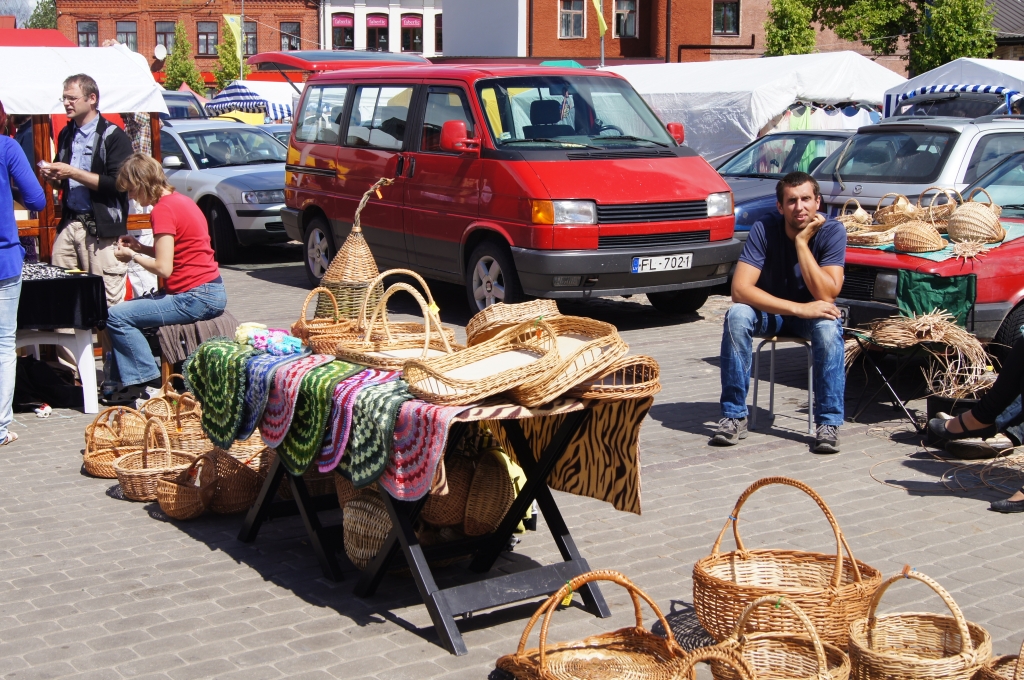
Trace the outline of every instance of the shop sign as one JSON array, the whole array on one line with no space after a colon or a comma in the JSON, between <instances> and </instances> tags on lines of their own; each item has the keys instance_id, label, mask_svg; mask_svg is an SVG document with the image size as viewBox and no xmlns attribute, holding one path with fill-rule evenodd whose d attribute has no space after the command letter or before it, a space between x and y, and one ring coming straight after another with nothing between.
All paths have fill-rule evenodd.
<instances>
[{"instance_id":1,"label":"shop sign","mask_svg":"<svg viewBox=\"0 0 1024 680\"><path fill-rule=\"evenodd\" d=\"M418 15L406 15L401 17L401 28L422 28L423 24L422 16Z\"/></svg>"},{"instance_id":2,"label":"shop sign","mask_svg":"<svg viewBox=\"0 0 1024 680\"><path fill-rule=\"evenodd\" d=\"M352 15L342 14L336 14L332 16L332 27L342 27L349 28L354 27L354 19Z\"/></svg>"},{"instance_id":3,"label":"shop sign","mask_svg":"<svg viewBox=\"0 0 1024 680\"><path fill-rule=\"evenodd\" d=\"M388 28L388 19L387 15L368 15L366 19L366 26L369 28Z\"/></svg>"}]
</instances>

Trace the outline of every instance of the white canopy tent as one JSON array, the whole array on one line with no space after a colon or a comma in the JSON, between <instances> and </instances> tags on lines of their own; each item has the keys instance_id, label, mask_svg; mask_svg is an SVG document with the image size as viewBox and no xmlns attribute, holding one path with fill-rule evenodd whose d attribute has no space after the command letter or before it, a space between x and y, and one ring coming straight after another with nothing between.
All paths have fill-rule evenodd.
<instances>
[{"instance_id":1,"label":"white canopy tent","mask_svg":"<svg viewBox=\"0 0 1024 680\"><path fill-rule=\"evenodd\" d=\"M923 94L943 92L987 92L1004 95L1007 99L1007 105L1024 94L1024 62L1017 61L986 59L960 58L890 88L885 91L884 117L894 114L898 102Z\"/></svg>"},{"instance_id":2,"label":"white canopy tent","mask_svg":"<svg viewBox=\"0 0 1024 680\"><path fill-rule=\"evenodd\" d=\"M906 79L855 52L843 52L750 59L608 67L604 69L624 76L651 106L664 122L681 122L684 126L687 145L709 160L718 159L755 139L761 131L797 102L826 104L853 103L881 106L886 88L896 87Z\"/></svg>"},{"instance_id":3,"label":"white canopy tent","mask_svg":"<svg viewBox=\"0 0 1024 680\"><path fill-rule=\"evenodd\" d=\"M69 76L81 73L89 75L95 79L100 91L100 111L112 113L142 112L157 113L168 113L159 87L145 62L123 45L109 47L84 48L80 47L0 47L0 64L9 65L0 81L0 100L9 114L34 115L64 114L64 109L60 99L63 89L63 81Z\"/></svg>"}]
</instances>

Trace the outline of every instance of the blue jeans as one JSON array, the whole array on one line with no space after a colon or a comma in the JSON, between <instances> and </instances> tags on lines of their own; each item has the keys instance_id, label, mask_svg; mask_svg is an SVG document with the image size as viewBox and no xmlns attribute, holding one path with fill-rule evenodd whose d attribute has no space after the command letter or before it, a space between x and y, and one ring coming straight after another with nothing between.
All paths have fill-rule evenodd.
<instances>
[{"instance_id":1,"label":"blue jeans","mask_svg":"<svg viewBox=\"0 0 1024 680\"><path fill-rule=\"evenodd\" d=\"M5 439L13 417L12 407L16 376L16 359L15 344L17 325L17 315L22 284L21 275L0 280L0 442Z\"/></svg>"},{"instance_id":2,"label":"blue jeans","mask_svg":"<svg viewBox=\"0 0 1024 680\"><path fill-rule=\"evenodd\" d=\"M223 283L209 283L194 288L183 293L135 299L117 304L109 308L107 328L122 385L136 385L159 378L160 370L141 329L177 324L187 324L210 319L220 315L226 307L226 292Z\"/></svg>"},{"instance_id":3,"label":"blue jeans","mask_svg":"<svg viewBox=\"0 0 1024 680\"><path fill-rule=\"evenodd\" d=\"M815 424L840 426L844 420L845 370L844 342L839 320L819 319L801 319L796 317L767 314L744 304L736 303L725 315L720 362L722 393L720 401L723 417L739 419L748 416L746 400L750 382L754 336L791 335L811 340L814 372L813 383L815 402L813 406Z\"/></svg>"}]
</instances>

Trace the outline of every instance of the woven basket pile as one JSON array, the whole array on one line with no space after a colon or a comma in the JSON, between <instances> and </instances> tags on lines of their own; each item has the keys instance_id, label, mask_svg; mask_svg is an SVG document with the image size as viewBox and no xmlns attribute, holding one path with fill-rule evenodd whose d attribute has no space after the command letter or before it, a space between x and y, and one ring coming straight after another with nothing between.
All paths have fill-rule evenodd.
<instances>
[{"instance_id":1,"label":"woven basket pile","mask_svg":"<svg viewBox=\"0 0 1024 680\"><path fill-rule=\"evenodd\" d=\"M199 456L213 449L213 444L204 432L202 425L202 408L198 400L189 392L178 393L173 387L173 379L184 377L179 374L172 374L165 382L161 389L140 407L140 411L145 418L159 420L166 429L172 448Z\"/></svg>"}]
</instances>

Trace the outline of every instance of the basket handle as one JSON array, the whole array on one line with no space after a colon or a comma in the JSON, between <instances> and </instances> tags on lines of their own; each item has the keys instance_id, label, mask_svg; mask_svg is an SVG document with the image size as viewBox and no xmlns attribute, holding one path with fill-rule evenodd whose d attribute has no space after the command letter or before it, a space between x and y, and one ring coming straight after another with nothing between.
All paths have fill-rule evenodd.
<instances>
[{"instance_id":1,"label":"basket handle","mask_svg":"<svg viewBox=\"0 0 1024 680\"><path fill-rule=\"evenodd\" d=\"M718 647L714 646L699 648L687 654L680 672L680 677L692 680L696 678L695 668L697 663L717 662L726 664L736 671L741 680L755 680L756 674L753 668L748 661L738 654Z\"/></svg>"},{"instance_id":2,"label":"basket handle","mask_svg":"<svg viewBox=\"0 0 1024 680\"><path fill-rule=\"evenodd\" d=\"M144 431L142 452L143 464L145 468L148 464L147 460L150 446L151 435L157 434L162 435L165 449L170 455L171 447L169 438L163 423L156 418L150 418L147 422ZM158 433L153 432L154 428L158 429Z\"/></svg>"},{"instance_id":3,"label":"basket handle","mask_svg":"<svg viewBox=\"0 0 1024 680\"><path fill-rule=\"evenodd\" d=\"M367 319L366 314L368 303L374 289L383 282L384 278L388 276L402 275L409 276L417 280L422 287L424 295L428 304L428 309L432 306L436 306L435 302L429 287L424 279L417 273L413 271L405 269L392 269L379 274L370 284L367 288L362 301L358 320L361 325ZM436 322L438 327L440 327L440 321L437 317ZM386 320L386 312L382 319Z\"/></svg>"},{"instance_id":4,"label":"basket handle","mask_svg":"<svg viewBox=\"0 0 1024 680\"><path fill-rule=\"evenodd\" d=\"M354 215L352 232L361 232L361 213L371 197L379 188L393 184L394 179L390 178L380 178L364 193L357 207Z\"/></svg>"},{"instance_id":5,"label":"basket handle","mask_svg":"<svg viewBox=\"0 0 1024 680\"><path fill-rule=\"evenodd\" d=\"M381 316L384 329L389 342L393 340L387 318L386 311L386 305L389 298L398 291L403 290L411 294L419 305L424 316L424 342L423 359L427 358L430 345L430 339L431 329L434 328L436 333L440 336L446 354L450 354L452 350L450 344L428 308L426 302L416 289L407 283L398 282L389 287L376 306L365 332L364 342L369 342L372 334L372 330L378 316Z\"/></svg>"},{"instance_id":6,"label":"basket handle","mask_svg":"<svg viewBox=\"0 0 1024 680\"><path fill-rule=\"evenodd\" d=\"M935 191L928 205L929 209L934 206L934 203L940 194L945 194L950 201L953 200L952 195L948 189L937 186L931 186L920 192L916 206L919 210L924 208L923 201L924 197L930 192Z\"/></svg>"},{"instance_id":7,"label":"basket handle","mask_svg":"<svg viewBox=\"0 0 1024 680\"><path fill-rule=\"evenodd\" d=\"M728 528L732 527L737 550L742 552L746 550L739 533L738 526L739 513L746 500L756 491L765 486L776 484L787 485L799 489L812 498L823 512L833 530L836 540L836 561L832 578L832 587L838 589L841 581L843 559L842 555L845 548L853 568L856 581L861 582L862 578L855 558L831 510L822 498L811 488L800 481L784 477L767 477L759 480L750 485L741 495L712 547L712 556L718 557L723 538Z\"/></svg>"},{"instance_id":8,"label":"basket handle","mask_svg":"<svg viewBox=\"0 0 1024 680\"><path fill-rule=\"evenodd\" d=\"M175 424L177 432L181 432L182 428L181 411L187 399L193 406L196 402L193 394L186 391L180 395L174 400L175 406Z\"/></svg>"},{"instance_id":9,"label":"basket handle","mask_svg":"<svg viewBox=\"0 0 1024 680\"><path fill-rule=\"evenodd\" d=\"M974 196L979 192L983 192L988 199L987 205L991 207L995 204L990 194L982 187L976 187L970 194L968 198L968 202L974 202L983 203L980 201L975 201Z\"/></svg>"},{"instance_id":10,"label":"basket handle","mask_svg":"<svg viewBox=\"0 0 1024 680\"><path fill-rule=\"evenodd\" d=\"M776 608L783 606L790 610L799 620L808 634L814 648L818 669L817 678L828 677L828 665L821 639L809 617L796 605L781 595L772 595L758 598L746 606L739 618L731 638L736 640L742 645L744 637L744 629L754 610L765 605L770 605Z\"/></svg>"},{"instance_id":11,"label":"basket handle","mask_svg":"<svg viewBox=\"0 0 1024 680\"><path fill-rule=\"evenodd\" d=\"M184 384L186 378L181 374L171 373L164 382L161 388L165 396L174 397L178 396L180 394L173 388L173 382L175 378L180 378Z\"/></svg>"},{"instance_id":12,"label":"basket handle","mask_svg":"<svg viewBox=\"0 0 1024 680\"><path fill-rule=\"evenodd\" d=\"M118 422L122 414L127 410L134 410L127 406L122 405L118 406L113 406L105 408L97 414L91 424L94 427L107 424L109 414L113 413L114 418L114 422Z\"/></svg>"},{"instance_id":13,"label":"basket handle","mask_svg":"<svg viewBox=\"0 0 1024 680\"><path fill-rule=\"evenodd\" d=\"M332 303L334 311L334 323L338 323L339 311L337 301L333 293L327 287L317 287L310 291L305 300L302 306L299 321L305 327L307 320L307 309L309 304L316 295L326 293L329 297Z\"/></svg>"},{"instance_id":14,"label":"basket handle","mask_svg":"<svg viewBox=\"0 0 1024 680\"><path fill-rule=\"evenodd\" d=\"M882 204L887 197L892 196L896 197L892 205L895 205L901 197L909 201L905 196L896 192L885 193L880 199L876 207L876 211L882 208Z\"/></svg>"},{"instance_id":15,"label":"basket handle","mask_svg":"<svg viewBox=\"0 0 1024 680\"><path fill-rule=\"evenodd\" d=\"M862 206L856 198L851 197L845 201L838 215L840 218L846 214L846 210L848 206L851 202L856 204L856 209L862 209Z\"/></svg>"},{"instance_id":16,"label":"basket handle","mask_svg":"<svg viewBox=\"0 0 1024 680\"><path fill-rule=\"evenodd\" d=\"M907 564L903 571L891 577L879 586L872 597L867 613L867 640L869 648L873 647L873 634L876 623L876 610L882 596L891 584L902 579L912 579L922 582L931 588L943 601L952 614L957 626L958 631L961 636L961 654L972 653L974 649L967 623L959 607L946 590L934 580L927 576L914 570Z\"/></svg>"}]
</instances>

